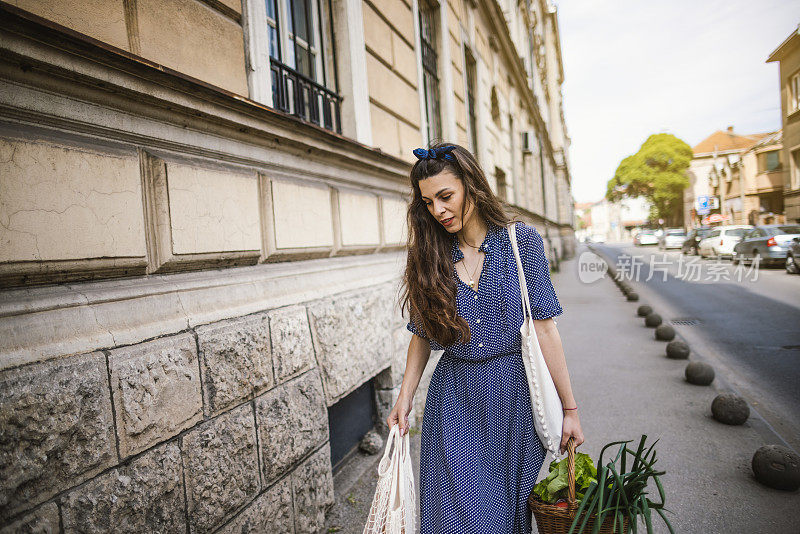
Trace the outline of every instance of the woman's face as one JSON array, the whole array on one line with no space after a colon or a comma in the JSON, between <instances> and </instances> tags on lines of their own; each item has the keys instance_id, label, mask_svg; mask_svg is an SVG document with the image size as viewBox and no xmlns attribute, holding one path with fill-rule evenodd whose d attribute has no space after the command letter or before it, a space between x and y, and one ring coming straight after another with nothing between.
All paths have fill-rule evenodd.
<instances>
[{"instance_id":1,"label":"woman's face","mask_svg":"<svg viewBox=\"0 0 800 534\"><path fill-rule=\"evenodd\" d=\"M471 217L473 212L473 203L468 203L464 207L465 189L462 181L448 170L446 169L438 174L419 181L419 187L424 202L435 221L443 226L448 232L453 233L460 231ZM464 219L461 218L462 206L464 210Z\"/></svg>"}]
</instances>

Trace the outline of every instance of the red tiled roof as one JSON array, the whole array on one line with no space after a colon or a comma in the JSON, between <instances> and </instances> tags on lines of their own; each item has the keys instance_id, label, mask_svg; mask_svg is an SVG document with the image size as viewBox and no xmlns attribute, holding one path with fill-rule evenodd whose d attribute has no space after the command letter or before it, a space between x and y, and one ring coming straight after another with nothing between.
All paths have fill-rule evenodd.
<instances>
[{"instance_id":1,"label":"red tiled roof","mask_svg":"<svg viewBox=\"0 0 800 534\"><path fill-rule=\"evenodd\" d=\"M711 153L715 151L722 152L736 150L744 151L773 132L747 135L736 134L731 130L725 131L716 131L693 148L693 153L698 154Z\"/></svg>"}]
</instances>

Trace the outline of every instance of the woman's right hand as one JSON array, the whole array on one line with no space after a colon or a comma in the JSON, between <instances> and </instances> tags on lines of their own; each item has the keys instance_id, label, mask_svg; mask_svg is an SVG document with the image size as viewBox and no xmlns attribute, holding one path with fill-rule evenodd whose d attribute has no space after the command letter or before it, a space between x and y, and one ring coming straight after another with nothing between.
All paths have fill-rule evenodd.
<instances>
[{"instance_id":1,"label":"woman's right hand","mask_svg":"<svg viewBox=\"0 0 800 534\"><path fill-rule=\"evenodd\" d=\"M404 436L408 431L409 425L408 416L412 407L412 400L406 399L401 396L396 402L386 421L390 430L395 424L399 424L400 428L400 437Z\"/></svg>"}]
</instances>

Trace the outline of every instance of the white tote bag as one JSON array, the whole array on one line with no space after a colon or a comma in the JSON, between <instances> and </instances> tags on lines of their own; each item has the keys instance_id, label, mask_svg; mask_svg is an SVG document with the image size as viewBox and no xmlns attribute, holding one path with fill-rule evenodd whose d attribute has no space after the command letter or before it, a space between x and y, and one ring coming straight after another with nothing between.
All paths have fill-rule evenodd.
<instances>
[{"instance_id":1,"label":"white tote bag","mask_svg":"<svg viewBox=\"0 0 800 534\"><path fill-rule=\"evenodd\" d=\"M550 462L564 457L559 452L562 434L563 416L563 407L540 347L534 325L526 281L519 252L514 223L507 226L516 262L523 308L523 323L520 328L521 340L521 352L528 380L535 430L547 452L536 482L548 475Z\"/></svg>"},{"instance_id":2,"label":"white tote bag","mask_svg":"<svg viewBox=\"0 0 800 534\"><path fill-rule=\"evenodd\" d=\"M417 508L413 470L411 459L408 433L401 437L398 423L391 427L384 453L378 468L379 476L375 493L363 534L416 534Z\"/></svg>"}]
</instances>

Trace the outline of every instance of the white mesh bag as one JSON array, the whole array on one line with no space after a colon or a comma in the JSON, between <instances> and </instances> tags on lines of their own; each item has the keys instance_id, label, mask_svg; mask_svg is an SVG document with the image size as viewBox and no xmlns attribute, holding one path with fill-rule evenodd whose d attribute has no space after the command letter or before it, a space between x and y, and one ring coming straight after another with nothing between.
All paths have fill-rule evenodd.
<instances>
[{"instance_id":1,"label":"white mesh bag","mask_svg":"<svg viewBox=\"0 0 800 534\"><path fill-rule=\"evenodd\" d=\"M519 253L514 222L508 226L510 239L515 257L522 298L523 314L523 323L520 329L521 337L521 352L528 380L535 429L547 453L536 481L549 474L549 464L562 456L559 452L562 435L563 417L563 406L541 350L533 322L532 314L525 276Z\"/></svg>"},{"instance_id":2,"label":"white mesh bag","mask_svg":"<svg viewBox=\"0 0 800 534\"><path fill-rule=\"evenodd\" d=\"M378 467L379 476L375 493L363 534L416 534L417 508L413 470L411 459L408 433L401 437L398 424L391 427L384 453Z\"/></svg>"}]
</instances>

